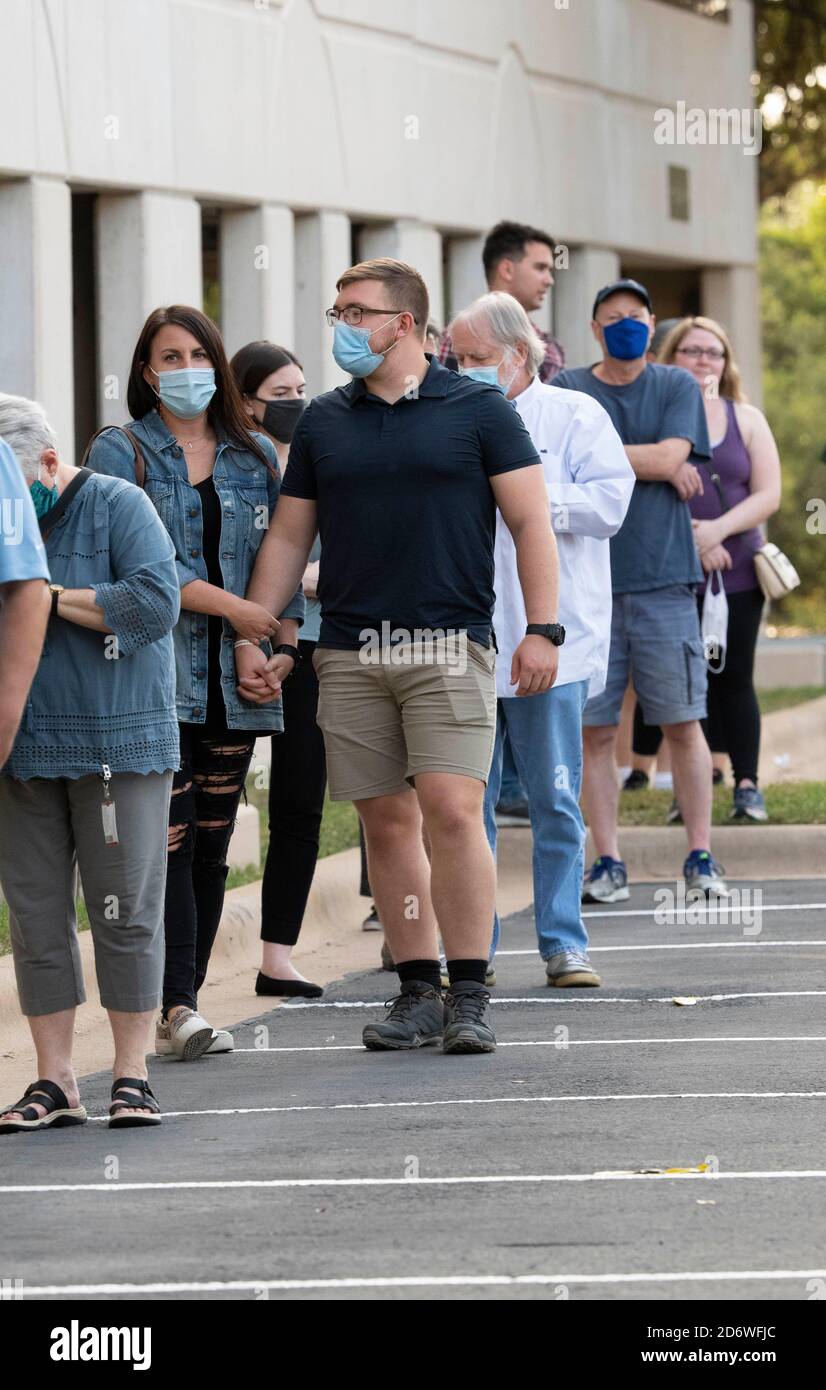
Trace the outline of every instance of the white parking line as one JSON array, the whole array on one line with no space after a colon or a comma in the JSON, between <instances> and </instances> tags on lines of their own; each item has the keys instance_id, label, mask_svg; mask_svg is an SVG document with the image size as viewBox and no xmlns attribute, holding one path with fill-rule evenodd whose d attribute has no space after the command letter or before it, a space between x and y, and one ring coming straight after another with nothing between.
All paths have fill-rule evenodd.
<instances>
[{"instance_id":1,"label":"white parking line","mask_svg":"<svg viewBox=\"0 0 826 1390\"><path fill-rule=\"evenodd\" d=\"M509 1047L552 1047L562 1051L574 1046L609 1046L663 1044L742 1043L779 1043L826 1042L826 1035L760 1035L750 1036L740 1035L736 1036L703 1036L595 1039L543 1040L530 1040L497 1042L497 1049ZM234 1047L234 1053L296 1053L350 1050L365 1052L364 1044L337 1045L339 1044L282 1047Z\"/></svg>"},{"instance_id":2,"label":"white parking line","mask_svg":"<svg viewBox=\"0 0 826 1390\"><path fill-rule=\"evenodd\" d=\"M527 1004L555 1006L569 1004L630 1004L659 1003L672 1004L674 996L650 997L601 997L585 996L578 993L576 997L561 997L556 990L553 994L524 997L504 997L491 995L491 1005ZM702 1002L717 1002L737 999L826 996L826 990L789 990L785 991L762 991L691 996ZM306 1009L359 1009L384 1007L386 1000L368 1001L304 1001L282 1005L278 1010L279 1018L289 1012Z\"/></svg>"},{"instance_id":3,"label":"white parking line","mask_svg":"<svg viewBox=\"0 0 826 1390\"><path fill-rule=\"evenodd\" d=\"M570 1274L415 1276L363 1278L301 1279L259 1279L195 1282L73 1284L67 1285L23 1285L16 1294L32 1297L137 1294L156 1294L271 1291L404 1288L575 1285L649 1284L693 1282L717 1282L795 1280L803 1281L826 1277L826 1269L804 1270L711 1271L599 1274Z\"/></svg>"},{"instance_id":4,"label":"white parking line","mask_svg":"<svg viewBox=\"0 0 826 1390\"><path fill-rule=\"evenodd\" d=\"M740 940L694 943L663 943L639 945L601 946L589 946L589 954L601 952L676 950L699 949L725 949L743 947L773 947L777 948L826 946L826 939L815 939L806 941L786 941ZM529 949L497 950L496 958L507 956L529 956L537 954L536 948Z\"/></svg>"},{"instance_id":5,"label":"white parking line","mask_svg":"<svg viewBox=\"0 0 826 1390\"><path fill-rule=\"evenodd\" d=\"M734 906L729 899L720 899L705 906L701 903L686 903L685 908L672 911L664 908L646 909L612 909L604 911L593 911L582 913L586 919L624 917L662 917L679 915L689 910L693 916L694 912L711 911L719 915L723 913L729 914L743 910L746 904ZM772 912L801 910L810 911L826 909L826 903L818 903L760 904L759 907L750 900L748 906L748 911Z\"/></svg>"},{"instance_id":6,"label":"white parking line","mask_svg":"<svg viewBox=\"0 0 826 1390\"><path fill-rule=\"evenodd\" d=\"M304 1178L180 1180L134 1182L110 1181L81 1184L21 1184L0 1186L0 1194L87 1192L103 1193L148 1191L331 1188L445 1186L517 1184L573 1184L599 1182L627 1182L698 1181L707 1185L724 1181L802 1180L826 1179L825 1170L757 1170L708 1173L647 1173L527 1174L506 1174L408 1178L404 1177Z\"/></svg>"},{"instance_id":7,"label":"white parking line","mask_svg":"<svg viewBox=\"0 0 826 1390\"><path fill-rule=\"evenodd\" d=\"M449 1098L445 1099L383 1102L342 1102L331 1104L308 1104L292 1106L265 1106L225 1108L211 1108L187 1111L164 1111L164 1118L220 1116L399 1109L546 1103L629 1102L656 1100L751 1099L826 1098L826 1091L777 1092L773 1091L755 1092L598 1093L579 1095L545 1095L472 1098ZM108 1123L108 1115L89 1116L89 1123Z\"/></svg>"}]
</instances>

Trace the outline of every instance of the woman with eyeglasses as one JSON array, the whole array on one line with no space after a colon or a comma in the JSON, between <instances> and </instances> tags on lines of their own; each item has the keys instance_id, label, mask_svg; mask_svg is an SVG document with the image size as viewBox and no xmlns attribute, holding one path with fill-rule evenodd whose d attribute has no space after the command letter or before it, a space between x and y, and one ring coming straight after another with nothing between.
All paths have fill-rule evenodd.
<instances>
[{"instance_id":1,"label":"woman with eyeglasses","mask_svg":"<svg viewBox=\"0 0 826 1390\"><path fill-rule=\"evenodd\" d=\"M321 544L316 537L302 580L307 610L298 645L299 660L283 687L284 732L272 738L269 792L269 843L262 885L262 962L256 983L257 995L317 997L323 993L321 987L306 980L291 962L291 952L298 939L317 862L326 782L324 737L316 721L319 685L311 662L320 630L320 604L316 595ZM271 438L283 477L292 437L306 405L306 386L302 366L292 352L267 340L248 343L233 356L230 367L252 426Z\"/></svg>"},{"instance_id":2,"label":"woman with eyeglasses","mask_svg":"<svg viewBox=\"0 0 826 1390\"><path fill-rule=\"evenodd\" d=\"M773 435L763 413L745 400L730 340L721 325L708 317L683 318L668 334L659 352L659 362L684 367L692 373L702 391L714 460L704 479L704 491L690 500L695 541L705 574L721 570L728 606L728 624L725 663L721 672L709 671L706 734L712 752L728 751L735 781L732 820L767 820L764 799L757 785L760 736L760 713L754 686L754 657L764 601L755 570L754 553L764 542L759 527L779 509L781 492L780 460ZM701 607L708 580L697 598ZM719 486L710 478L711 471L719 476Z\"/></svg>"},{"instance_id":3,"label":"woman with eyeglasses","mask_svg":"<svg viewBox=\"0 0 826 1390\"><path fill-rule=\"evenodd\" d=\"M134 352L127 389L130 424L103 430L87 453L91 469L141 483L172 538L180 587L181 614L173 633L181 761L173 781L169 822L165 922L166 955L162 1013L156 1029L156 1053L191 1061L205 1053L228 1052L234 1047L231 1032L211 1027L197 1007L222 913L230 839L257 735L283 730L280 688L295 663L298 627L305 610L300 588L278 618L244 597L258 550L278 501L280 478L273 441L255 429L242 404L217 326L197 308L179 305L153 310L142 328ZM236 686L234 650L264 645L276 655L271 675L275 700L263 705L245 701Z\"/></svg>"}]
</instances>

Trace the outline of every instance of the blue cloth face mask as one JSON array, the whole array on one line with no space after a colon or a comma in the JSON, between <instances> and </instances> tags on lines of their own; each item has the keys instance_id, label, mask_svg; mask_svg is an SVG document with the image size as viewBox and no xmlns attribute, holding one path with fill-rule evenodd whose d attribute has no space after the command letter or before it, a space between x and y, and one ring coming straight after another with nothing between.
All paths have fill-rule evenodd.
<instances>
[{"instance_id":1,"label":"blue cloth face mask","mask_svg":"<svg viewBox=\"0 0 826 1390\"><path fill-rule=\"evenodd\" d=\"M609 355L620 360L634 360L643 356L648 348L650 332L650 323L629 317L603 326L603 338Z\"/></svg>"},{"instance_id":2,"label":"blue cloth face mask","mask_svg":"<svg viewBox=\"0 0 826 1390\"><path fill-rule=\"evenodd\" d=\"M370 375L383 363L386 353L374 353L369 346L369 340L372 335L368 329L349 325L340 320L335 325L332 351L334 359L340 368L354 377L362 378ZM405 311L401 311L381 327L386 327ZM387 352L397 345L393 343Z\"/></svg>"},{"instance_id":3,"label":"blue cloth face mask","mask_svg":"<svg viewBox=\"0 0 826 1390\"><path fill-rule=\"evenodd\" d=\"M181 419L194 419L205 411L216 392L215 373L213 368L187 368L171 370L159 374L150 368L158 378L158 393L160 400L172 414Z\"/></svg>"},{"instance_id":4,"label":"blue cloth face mask","mask_svg":"<svg viewBox=\"0 0 826 1390\"><path fill-rule=\"evenodd\" d=\"M30 493L36 516L39 519L46 515L58 501L58 490L56 486L48 488L37 479L31 486Z\"/></svg>"}]
</instances>

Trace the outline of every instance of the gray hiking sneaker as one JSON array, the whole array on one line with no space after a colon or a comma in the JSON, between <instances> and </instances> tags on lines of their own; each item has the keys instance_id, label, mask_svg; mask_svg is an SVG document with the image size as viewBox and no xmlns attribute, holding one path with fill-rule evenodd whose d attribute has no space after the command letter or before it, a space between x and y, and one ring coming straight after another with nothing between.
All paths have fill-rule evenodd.
<instances>
[{"instance_id":1,"label":"gray hiking sneaker","mask_svg":"<svg viewBox=\"0 0 826 1390\"><path fill-rule=\"evenodd\" d=\"M454 984L446 994L444 1004L444 1026L443 1049L445 1053L471 1053L490 1052L496 1049L496 1039L490 1024L490 997L486 989L472 981L461 981Z\"/></svg>"},{"instance_id":2,"label":"gray hiking sneaker","mask_svg":"<svg viewBox=\"0 0 826 1390\"><path fill-rule=\"evenodd\" d=\"M594 970L586 953L575 951L566 951L554 954L546 962L546 977L549 985L559 987L596 987L602 984L601 978Z\"/></svg>"},{"instance_id":3,"label":"gray hiking sneaker","mask_svg":"<svg viewBox=\"0 0 826 1390\"><path fill-rule=\"evenodd\" d=\"M384 1021L366 1025L362 1035L364 1046L370 1050L408 1050L441 1043L443 1032L444 1008L441 993L422 981L409 981L402 984L399 995L388 1002L389 1011Z\"/></svg>"}]
</instances>

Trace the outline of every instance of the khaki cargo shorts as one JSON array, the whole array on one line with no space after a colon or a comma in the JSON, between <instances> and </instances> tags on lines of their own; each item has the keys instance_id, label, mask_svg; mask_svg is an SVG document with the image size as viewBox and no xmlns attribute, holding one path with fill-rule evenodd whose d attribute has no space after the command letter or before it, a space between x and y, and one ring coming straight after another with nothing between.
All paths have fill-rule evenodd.
<instances>
[{"instance_id":1,"label":"khaki cargo shorts","mask_svg":"<svg viewBox=\"0 0 826 1390\"><path fill-rule=\"evenodd\" d=\"M495 649L467 640L465 661L447 662L431 647L408 643L377 654L375 662L366 661L363 651L317 648L312 659L319 682L318 723L324 733L330 798L335 801L368 799L409 790L417 773L446 772L472 777L487 783L496 732Z\"/></svg>"}]
</instances>

